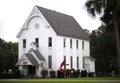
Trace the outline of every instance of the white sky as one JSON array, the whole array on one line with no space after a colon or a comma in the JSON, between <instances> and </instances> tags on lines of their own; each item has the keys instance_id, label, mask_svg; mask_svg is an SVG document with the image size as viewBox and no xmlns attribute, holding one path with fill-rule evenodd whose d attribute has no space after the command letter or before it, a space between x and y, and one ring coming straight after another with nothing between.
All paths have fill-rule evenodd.
<instances>
[{"instance_id":1,"label":"white sky","mask_svg":"<svg viewBox=\"0 0 120 83\"><path fill-rule=\"evenodd\" d=\"M93 30L97 29L100 25L101 23L98 18L94 19L91 18L88 14L86 10L84 5L86 0L0 0L0 38L4 39L6 41L11 41L16 42L19 40L16 37L17 34L22 27L27 18L35 5L36 5L47 8L53 10L70 15L74 17L83 29Z\"/></svg>"}]
</instances>

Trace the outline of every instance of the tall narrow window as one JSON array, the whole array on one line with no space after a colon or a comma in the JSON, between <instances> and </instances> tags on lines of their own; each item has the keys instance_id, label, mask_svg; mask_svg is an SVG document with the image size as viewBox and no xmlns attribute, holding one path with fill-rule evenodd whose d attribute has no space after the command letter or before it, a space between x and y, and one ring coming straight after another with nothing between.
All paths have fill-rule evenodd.
<instances>
[{"instance_id":1,"label":"tall narrow window","mask_svg":"<svg viewBox=\"0 0 120 83\"><path fill-rule=\"evenodd\" d=\"M23 48L26 48L26 39L23 39Z\"/></svg>"},{"instance_id":2,"label":"tall narrow window","mask_svg":"<svg viewBox=\"0 0 120 83\"><path fill-rule=\"evenodd\" d=\"M35 42L37 47L39 47L39 38L35 38Z\"/></svg>"},{"instance_id":3,"label":"tall narrow window","mask_svg":"<svg viewBox=\"0 0 120 83\"><path fill-rule=\"evenodd\" d=\"M76 40L76 47L78 50L79 43L78 45L78 40Z\"/></svg>"},{"instance_id":4,"label":"tall narrow window","mask_svg":"<svg viewBox=\"0 0 120 83\"><path fill-rule=\"evenodd\" d=\"M48 40L48 47L52 47L52 37L49 37Z\"/></svg>"},{"instance_id":5,"label":"tall narrow window","mask_svg":"<svg viewBox=\"0 0 120 83\"><path fill-rule=\"evenodd\" d=\"M70 48L72 48L72 39L70 39Z\"/></svg>"},{"instance_id":6,"label":"tall narrow window","mask_svg":"<svg viewBox=\"0 0 120 83\"><path fill-rule=\"evenodd\" d=\"M66 45L66 38L64 38L63 42L63 46L65 49Z\"/></svg>"},{"instance_id":7,"label":"tall narrow window","mask_svg":"<svg viewBox=\"0 0 120 83\"><path fill-rule=\"evenodd\" d=\"M52 68L52 56L50 54L48 57L48 68Z\"/></svg>"},{"instance_id":8,"label":"tall narrow window","mask_svg":"<svg viewBox=\"0 0 120 83\"><path fill-rule=\"evenodd\" d=\"M79 68L79 57L77 57L77 68Z\"/></svg>"},{"instance_id":9,"label":"tall narrow window","mask_svg":"<svg viewBox=\"0 0 120 83\"><path fill-rule=\"evenodd\" d=\"M41 68L43 68L43 63L41 61Z\"/></svg>"},{"instance_id":10,"label":"tall narrow window","mask_svg":"<svg viewBox=\"0 0 120 83\"><path fill-rule=\"evenodd\" d=\"M84 51L84 41L82 41L82 48Z\"/></svg>"},{"instance_id":11,"label":"tall narrow window","mask_svg":"<svg viewBox=\"0 0 120 83\"><path fill-rule=\"evenodd\" d=\"M83 57L83 68L85 68L85 57Z\"/></svg>"},{"instance_id":12,"label":"tall narrow window","mask_svg":"<svg viewBox=\"0 0 120 83\"><path fill-rule=\"evenodd\" d=\"M72 64L70 64L72 69L73 67L73 57L71 55L70 59L70 63Z\"/></svg>"}]
</instances>

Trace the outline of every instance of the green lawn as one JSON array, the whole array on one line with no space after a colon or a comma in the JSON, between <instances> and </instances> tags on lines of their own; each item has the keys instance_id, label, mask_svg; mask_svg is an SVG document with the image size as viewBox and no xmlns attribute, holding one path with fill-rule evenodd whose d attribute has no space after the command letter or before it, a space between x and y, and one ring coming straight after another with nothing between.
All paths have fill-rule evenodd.
<instances>
[{"instance_id":1,"label":"green lawn","mask_svg":"<svg viewBox=\"0 0 120 83\"><path fill-rule=\"evenodd\" d=\"M8 78L7 81L0 81L0 83L120 83L120 81L118 82L113 82L113 80L115 81L120 80L120 78L116 78L106 77L97 77L95 78L77 78L63 79L56 79L58 78L52 79L47 79L49 78L43 79L18 79L16 80L14 79L11 81L10 82ZM109 82L104 82L100 80L109 80ZM6 79L2 79L0 80L4 80ZM111 79L112 81L110 81Z\"/></svg>"},{"instance_id":2,"label":"green lawn","mask_svg":"<svg viewBox=\"0 0 120 83\"><path fill-rule=\"evenodd\" d=\"M8 82L2 81L4 82L0 82L1 83L104 83L102 82L85 82L73 81L69 82L71 81L68 82L64 81L60 82L62 81L49 81L51 82L47 81L48 82L44 81L45 82L41 81L38 82L37 80L37 82L33 81L35 82L31 81L23 82L18 81L20 82L16 81L16 82L11 81L13 82ZM103 82L106 83L120 83L120 82Z\"/></svg>"},{"instance_id":3,"label":"green lawn","mask_svg":"<svg viewBox=\"0 0 120 83\"><path fill-rule=\"evenodd\" d=\"M120 82L90 82L78 81L24 81L26 82L22 81L0 81L0 83L120 83Z\"/></svg>"}]
</instances>

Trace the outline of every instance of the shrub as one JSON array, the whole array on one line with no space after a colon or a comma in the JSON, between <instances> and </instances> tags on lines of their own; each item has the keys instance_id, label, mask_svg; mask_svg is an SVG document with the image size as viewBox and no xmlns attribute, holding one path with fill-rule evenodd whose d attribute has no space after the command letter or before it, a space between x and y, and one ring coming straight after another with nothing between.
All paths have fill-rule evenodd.
<instances>
[{"instance_id":1,"label":"shrub","mask_svg":"<svg viewBox=\"0 0 120 83\"><path fill-rule=\"evenodd\" d=\"M66 77L69 78L70 78L70 70L68 69L66 69Z\"/></svg>"},{"instance_id":2,"label":"shrub","mask_svg":"<svg viewBox=\"0 0 120 83\"><path fill-rule=\"evenodd\" d=\"M94 74L94 72L91 72L89 73L88 74L89 77L94 77L95 72Z\"/></svg>"},{"instance_id":3,"label":"shrub","mask_svg":"<svg viewBox=\"0 0 120 83\"><path fill-rule=\"evenodd\" d=\"M50 76L51 78L55 78L56 76L56 72L52 70L50 72Z\"/></svg>"},{"instance_id":4,"label":"shrub","mask_svg":"<svg viewBox=\"0 0 120 83\"><path fill-rule=\"evenodd\" d=\"M75 69L71 69L70 72L70 77L75 77Z\"/></svg>"},{"instance_id":5,"label":"shrub","mask_svg":"<svg viewBox=\"0 0 120 83\"><path fill-rule=\"evenodd\" d=\"M7 78L11 79L12 78L20 78L20 71L17 69L15 69L15 70L9 73L10 72L4 73L0 73L0 78Z\"/></svg>"},{"instance_id":6,"label":"shrub","mask_svg":"<svg viewBox=\"0 0 120 83\"><path fill-rule=\"evenodd\" d=\"M60 76L60 72L61 71L57 70L57 78L58 78L62 77Z\"/></svg>"},{"instance_id":7,"label":"shrub","mask_svg":"<svg viewBox=\"0 0 120 83\"><path fill-rule=\"evenodd\" d=\"M64 78L64 73L60 72L60 70L57 70L57 77L60 78Z\"/></svg>"},{"instance_id":8,"label":"shrub","mask_svg":"<svg viewBox=\"0 0 120 83\"><path fill-rule=\"evenodd\" d=\"M78 68L76 71L76 77L79 77L80 75L80 70Z\"/></svg>"},{"instance_id":9,"label":"shrub","mask_svg":"<svg viewBox=\"0 0 120 83\"><path fill-rule=\"evenodd\" d=\"M81 73L81 77L87 77L87 71L86 70L82 70Z\"/></svg>"},{"instance_id":10,"label":"shrub","mask_svg":"<svg viewBox=\"0 0 120 83\"><path fill-rule=\"evenodd\" d=\"M15 78L20 78L20 71L19 70L15 70L14 73Z\"/></svg>"},{"instance_id":11,"label":"shrub","mask_svg":"<svg viewBox=\"0 0 120 83\"><path fill-rule=\"evenodd\" d=\"M48 74L48 70L44 70L44 68L41 72L42 77L45 78L46 78Z\"/></svg>"},{"instance_id":12,"label":"shrub","mask_svg":"<svg viewBox=\"0 0 120 83\"><path fill-rule=\"evenodd\" d=\"M1 73L0 78L9 78L10 79L14 78L14 74L10 74L6 73L7 74Z\"/></svg>"}]
</instances>

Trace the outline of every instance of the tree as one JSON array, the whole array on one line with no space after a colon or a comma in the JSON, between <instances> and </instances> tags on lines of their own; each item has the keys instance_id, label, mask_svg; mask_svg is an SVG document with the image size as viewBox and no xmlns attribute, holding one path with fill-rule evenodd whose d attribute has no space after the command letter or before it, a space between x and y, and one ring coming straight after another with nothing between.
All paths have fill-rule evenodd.
<instances>
[{"instance_id":1,"label":"tree","mask_svg":"<svg viewBox=\"0 0 120 83\"><path fill-rule=\"evenodd\" d=\"M99 15L103 14L103 16L107 14L108 15L110 15L111 13L112 17L112 18L114 26L114 31L116 42L117 57L118 64L119 74L120 76L120 40L119 36L118 21L118 11L120 8L120 0L87 0L87 3L86 1L85 5L87 9L88 13L92 15L92 17L96 16L96 14L101 14ZM107 19L110 18L109 16Z\"/></svg>"},{"instance_id":2,"label":"tree","mask_svg":"<svg viewBox=\"0 0 120 83\"><path fill-rule=\"evenodd\" d=\"M117 60L116 51L115 45L114 42L115 44L115 39L113 35L113 29L111 28L106 28L106 26L102 26L104 25L100 26L97 30L92 31L92 32L89 37L90 37L90 41L91 39L90 44L91 44L90 46L91 52L90 50L90 55L96 59L96 74L98 70L100 73L101 71L102 76L106 76L110 74L108 73L111 73L113 69L115 72L118 72L117 68L116 64L117 66L116 58Z\"/></svg>"},{"instance_id":3,"label":"tree","mask_svg":"<svg viewBox=\"0 0 120 83\"><path fill-rule=\"evenodd\" d=\"M8 71L10 69L14 70L15 69L15 65L17 61L18 57L17 59L18 55L18 43L8 42L6 42L0 38L0 73L4 71L4 70Z\"/></svg>"}]
</instances>

